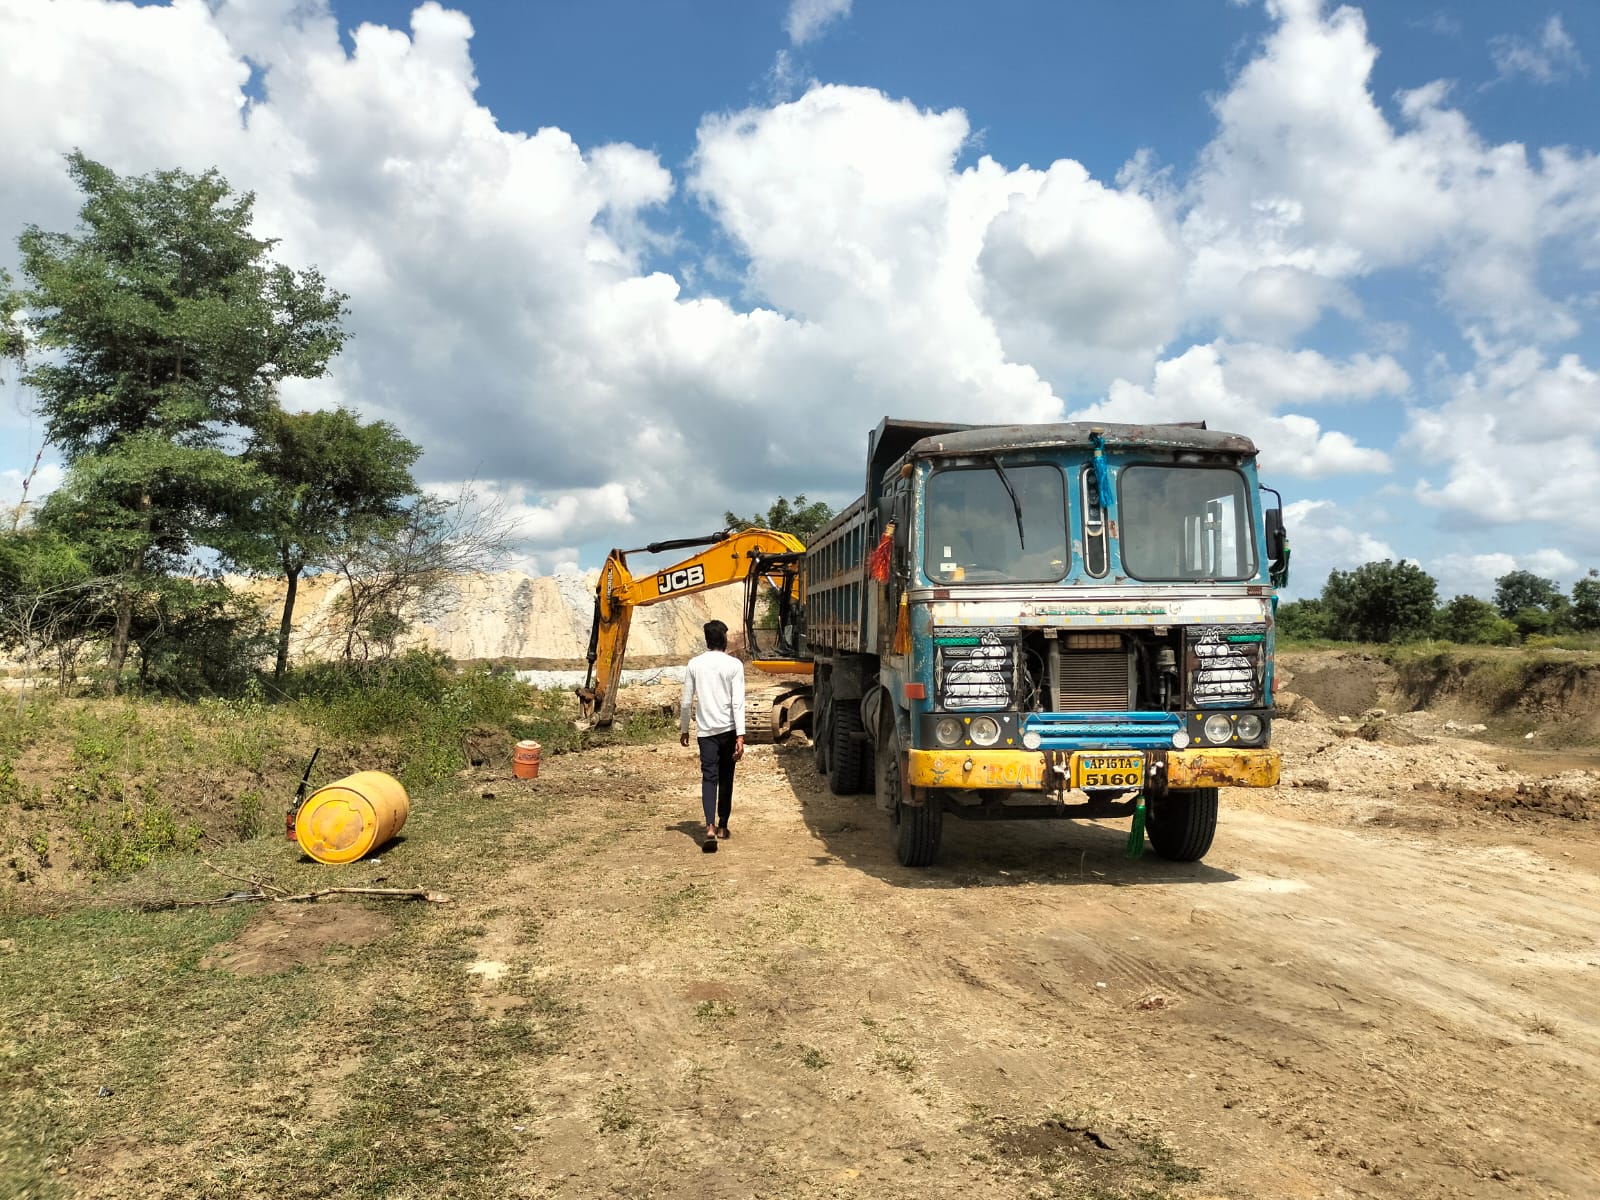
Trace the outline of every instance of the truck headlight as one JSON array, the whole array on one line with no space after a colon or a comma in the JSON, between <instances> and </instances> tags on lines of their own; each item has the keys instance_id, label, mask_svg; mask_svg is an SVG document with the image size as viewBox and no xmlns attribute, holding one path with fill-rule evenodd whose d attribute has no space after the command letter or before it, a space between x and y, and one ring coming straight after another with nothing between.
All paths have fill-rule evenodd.
<instances>
[{"instance_id":1,"label":"truck headlight","mask_svg":"<svg viewBox=\"0 0 1600 1200\"><path fill-rule=\"evenodd\" d=\"M953 718L947 717L940 719L935 726L935 738L941 746L952 747L958 745L962 738L962 727L959 721Z\"/></svg>"},{"instance_id":2,"label":"truck headlight","mask_svg":"<svg viewBox=\"0 0 1600 1200\"><path fill-rule=\"evenodd\" d=\"M1228 742L1233 736L1234 728L1233 723L1227 715L1218 713L1207 717L1204 722L1202 729L1205 739L1212 744L1222 744Z\"/></svg>"},{"instance_id":3,"label":"truck headlight","mask_svg":"<svg viewBox=\"0 0 1600 1200\"><path fill-rule=\"evenodd\" d=\"M1247 714L1239 715L1235 725L1236 731L1240 740L1246 742L1255 742L1259 740L1263 731L1263 725L1260 717L1254 714Z\"/></svg>"},{"instance_id":4,"label":"truck headlight","mask_svg":"<svg viewBox=\"0 0 1600 1200\"><path fill-rule=\"evenodd\" d=\"M1038 750L1042 742L1042 737L1038 731L1030 729L1024 732L1022 736L1022 743L1025 748L1029 750Z\"/></svg>"},{"instance_id":5,"label":"truck headlight","mask_svg":"<svg viewBox=\"0 0 1600 1200\"><path fill-rule=\"evenodd\" d=\"M969 727L969 735L974 743L981 746L992 746L998 742L1000 735L1000 725L994 718L986 716L974 717Z\"/></svg>"}]
</instances>

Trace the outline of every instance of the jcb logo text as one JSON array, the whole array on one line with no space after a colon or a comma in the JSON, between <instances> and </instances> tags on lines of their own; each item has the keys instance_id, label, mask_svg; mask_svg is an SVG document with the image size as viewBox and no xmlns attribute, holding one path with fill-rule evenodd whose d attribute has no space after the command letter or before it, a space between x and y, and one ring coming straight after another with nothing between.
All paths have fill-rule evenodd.
<instances>
[{"instance_id":1,"label":"jcb logo text","mask_svg":"<svg viewBox=\"0 0 1600 1200\"><path fill-rule=\"evenodd\" d=\"M703 565L697 565L687 568L657 575L658 594L666 594L702 585L705 581Z\"/></svg>"}]
</instances>

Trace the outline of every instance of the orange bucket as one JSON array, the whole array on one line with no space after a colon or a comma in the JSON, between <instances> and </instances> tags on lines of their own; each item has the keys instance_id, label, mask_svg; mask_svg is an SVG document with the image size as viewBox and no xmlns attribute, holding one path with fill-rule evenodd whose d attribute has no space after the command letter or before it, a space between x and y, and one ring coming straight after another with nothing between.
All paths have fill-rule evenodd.
<instances>
[{"instance_id":1,"label":"orange bucket","mask_svg":"<svg viewBox=\"0 0 1600 1200\"><path fill-rule=\"evenodd\" d=\"M535 779L538 775L541 752L541 744L533 740L523 740L516 743L513 756L513 773L517 779Z\"/></svg>"}]
</instances>

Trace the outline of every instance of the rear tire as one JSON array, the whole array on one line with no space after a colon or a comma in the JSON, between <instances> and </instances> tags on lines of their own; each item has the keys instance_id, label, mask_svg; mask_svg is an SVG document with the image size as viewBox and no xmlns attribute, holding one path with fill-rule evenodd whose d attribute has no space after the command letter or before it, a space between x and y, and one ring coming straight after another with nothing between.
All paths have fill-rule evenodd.
<instances>
[{"instance_id":1,"label":"rear tire","mask_svg":"<svg viewBox=\"0 0 1600 1200\"><path fill-rule=\"evenodd\" d=\"M831 732L827 771L830 790L837 796L857 794L866 789L864 781L871 779L867 769L869 762L867 740L860 736L864 730L857 702L845 701L831 705Z\"/></svg>"},{"instance_id":2,"label":"rear tire","mask_svg":"<svg viewBox=\"0 0 1600 1200\"><path fill-rule=\"evenodd\" d=\"M830 747L832 735L832 703L824 701L821 707L813 716L812 741L813 754L816 768L819 773L825 774L829 771Z\"/></svg>"},{"instance_id":3,"label":"rear tire","mask_svg":"<svg viewBox=\"0 0 1600 1200\"><path fill-rule=\"evenodd\" d=\"M1218 788L1171 791L1147 808L1147 832L1150 844L1156 854L1170 861L1181 862L1198 862L1210 849L1217 826L1219 803Z\"/></svg>"}]
</instances>

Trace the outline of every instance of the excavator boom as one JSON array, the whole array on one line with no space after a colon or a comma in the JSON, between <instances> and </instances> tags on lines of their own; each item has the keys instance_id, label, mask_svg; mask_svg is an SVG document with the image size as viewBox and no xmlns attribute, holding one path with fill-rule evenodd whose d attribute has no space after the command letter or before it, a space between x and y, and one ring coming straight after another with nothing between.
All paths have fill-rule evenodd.
<instances>
[{"instance_id":1,"label":"excavator boom","mask_svg":"<svg viewBox=\"0 0 1600 1200\"><path fill-rule=\"evenodd\" d=\"M584 686L576 689L582 714L581 727L608 727L614 718L617 693L633 609L735 584L747 586L744 621L747 644L758 668L773 674L811 674L811 663L803 648L803 600L800 568L804 544L787 533L763 529L748 529L655 543L630 550L614 549L607 556L597 583L593 622L587 651L588 669ZM772 693L751 694L747 703L746 740L772 740L809 718L809 686L791 684ZM697 547L705 548L678 563L634 576L627 566L627 555ZM770 652L758 645L759 601L763 583L778 597L777 643Z\"/></svg>"}]
</instances>

